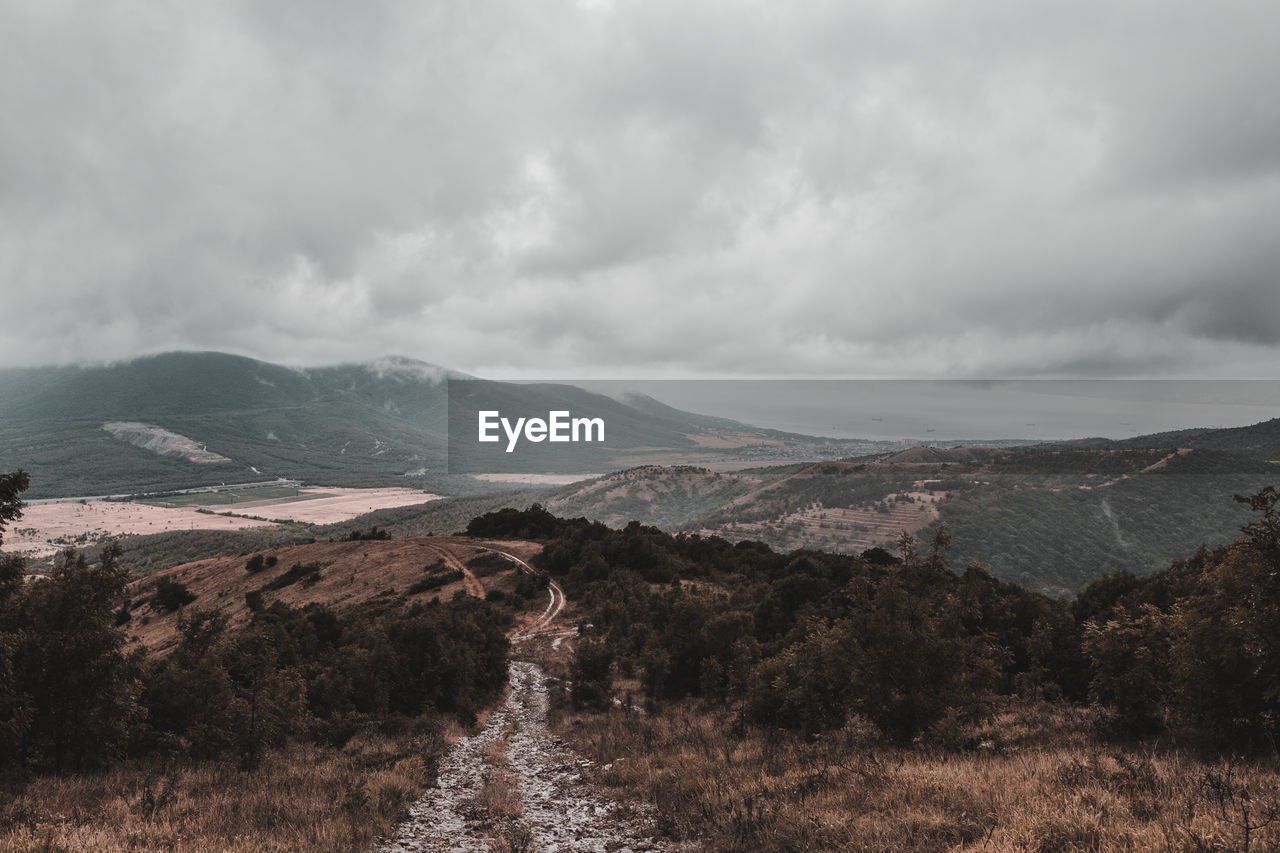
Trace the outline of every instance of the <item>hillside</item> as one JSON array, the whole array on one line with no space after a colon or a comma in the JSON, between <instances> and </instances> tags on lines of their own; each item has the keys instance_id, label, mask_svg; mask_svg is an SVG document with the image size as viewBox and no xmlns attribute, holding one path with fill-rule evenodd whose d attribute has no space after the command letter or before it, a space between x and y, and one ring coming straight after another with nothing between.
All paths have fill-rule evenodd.
<instances>
[{"instance_id":1,"label":"hillside","mask_svg":"<svg viewBox=\"0 0 1280 853\"><path fill-rule=\"evenodd\" d=\"M575 446L552 467L521 467L521 457L493 444L497 456L476 468L454 463L454 473L567 470L571 473L602 473L641 464L706 464L761 459L833 457L853 452L869 443L813 439L677 410L647 398L617 400L567 384L481 381L423 362L393 357L370 363L296 369L227 354L178 352L105 365L0 370L0 470L25 469L32 475L31 498L150 492L207 485L269 481L280 478L337 486L405 485L453 495L494 490L473 477L449 475L447 462L449 417L454 417L458 436L474 438L477 408L530 413L564 410L604 417L609 425L607 447ZM447 380L464 381L468 393L456 393L451 409Z\"/></svg>"},{"instance_id":2,"label":"hillside","mask_svg":"<svg viewBox=\"0 0 1280 853\"><path fill-rule=\"evenodd\" d=\"M740 471L730 477L698 469L646 469L565 487L542 501L560 515L581 515L615 525L633 519L669 529L721 536L733 541L760 540L780 549L813 548L853 555L874 546L893 547L902 531L927 539L941 522L953 535L952 556L957 567L979 559L999 578L1058 595L1076 591L1103 574L1123 570L1144 575L1181 554L1232 540L1249 515L1230 496L1254 492L1276 481L1280 466L1280 420L1250 427L1142 437L1121 442L1094 440L1010 449L921 447L853 460Z\"/></svg>"},{"instance_id":3,"label":"hillside","mask_svg":"<svg viewBox=\"0 0 1280 853\"><path fill-rule=\"evenodd\" d=\"M147 491L211 484L258 481L286 477L337 485L405 484L407 472L443 468L444 371L429 364L404 360L301 370L219 353L171 353L106 366L39 368L0 371L0 468L22 467L32 473L31 498ZM212 455L206 462L167 452L159 439L149 448L140 430L176 436L166 447L185 440Z\"/></svg>"},{"instance_id":4,"label":"hillside","mask_svg":"<svg viewBox=\"0 0 1280 853\"><path fill-rule=\"evenodd\" d=\"M1072 600L1056 600L995 579L980 569L948 571L946 548L915 551L899 561L774 550L669 534L633 524L619 531L538 511L496 513L471 524L495 536L540 529L541 563L582 608L573 659L548 661L557 682L570 681L553 731L593 759L600 779L620 801L650 803L668 835L715 850L1004 850L1276 850L1280 844L1280 791L1276 774L1277 662L1269 650L1280 626L1276 597L1280 565L1278 494L1270 488L1250 496L1255 522L1231 545L1176 560L1143 580L1120 574L1101 580Z\"/></svg>"},{"instance_id":5,"label":"hillside","mask_svg":"<svg viewBox=\"0 0 1280 853\"><path fill-rule=\"evenodd\" d=\"M614 473L573 486L547 497L543 504L551 511L561 515L581 515L615 526L622 526L634 520L665 527L680 527L703 517L728 501L752 491L760 486L760 481L740 475L715 473L704 468L684 466L673 467L644 466Z\"/></svg>"},{"instance_id":6,"label":"hillside","mask_svg":"<svg viewBox=\"0 0 1280 853\"><path fill-rule=\"evenodd\" d=\"M132 582L126 591L127 630L132 641L155 650L165 650L177 640L180 608L166 608L156 592L165 583L179 583L195 597L186 606L223 613L234 630L249 623L254 608L269 607L276 602L298 609L315 603L340 610L372 602L426 603L435 598L445 602L460 594L482 597L496 589L511 593L518 579L515 565L500 558L495 561L489 548L499 548L527 560L540 550L539 546L515 541L482 541L450 537L422 537L418 538L323 542L267 548L247 556L219 557L187 563ZM246 567L259 556L262 561L253 572Z\"/></svg>"}]
</instances>

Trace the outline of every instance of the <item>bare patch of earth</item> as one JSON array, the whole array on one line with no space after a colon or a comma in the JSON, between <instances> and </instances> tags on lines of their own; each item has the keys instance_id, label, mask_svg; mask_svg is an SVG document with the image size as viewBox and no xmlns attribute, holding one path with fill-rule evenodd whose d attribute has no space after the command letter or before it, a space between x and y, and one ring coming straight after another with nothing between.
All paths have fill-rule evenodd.
<instances>
[{"instance_id":1,"label":"bare patch of earth","mask_svg":"<svg viewBox=\"0 0 1280 853\"><path fill-rule=\"evenodd\" d=\"M317 487L301 489L297 496L238 503L228 508L227 512L244 513L258 516L319 524L328 524L343 521L374 510L420 504L440 499L441 496L407 488L356 488Z\"/></svg>"},{"instance_id":2,"label":"bare patch of earth","mask_svg":"<svg viewBox=\"0 0 1280 853\"><path fill-rule=\"evenodd\" d=\"M102 429L110 433L113 437L162 456L180 458L195 463L205 464L231 462L229 458L208 450L201 444L186 436L178 434L154 425L137 422L115 421L104 423Z\"/></svg>"},{"instance_id":3,"label":"bare patch of earth","mask_svg":"<svg viewBox=\"0 0 1280 853\"><path fill-rule=\"evenodd\" d=\"M887 511L883 512L870 507L828 507L816 503L802 509L767 520L751 522L734 522L714 528L698 531L703 535L716 535L735 541L758 538L772 539L785 549L805 547L827 549L842 553L855 553L869 548L894 544L903 532L913 535L939 518L937 504L946 494L920 491L886 495L884 501ZM896 502L898 497L911 498L910 502Z\"/></svg>"},{"instance_id":4,"label":"bare patch of earth","mask_svg":"<svg viewBox=\"0 0 1280 853\"><path fill-rule=\"evenodd\" d=\"M35 558L48 557L68 545L85 545L112 537L133 534L143 535L178 530L229 530L268 526L279 520L326 524L341 522L374 510L419 504L437 500L441 496L403 488L321 488L304 488L295 496L230 504L216 510L206 507L200 512L194 507L161 507L132 502L94 500L57 502L32 505L24 508L22 519L5 535L5 550Z\"/></svg>"},{"instance_id":5,"label":"bare patch of earth","mask_svg":"<svg viewBox=\"0 0 1280 853\"><path fill-rule=\"evenodd\" d=\"M5 549L29 557L46 557L58 552L67 545L83 545L126 534L149 534L177 530L228 530L252 527L272 526L269 522L196 512L193 508L167 508L120 501L87 501L38 504L24 508L22 519L5 535Z\"/></svg>"},{"instance_id":6,"label":"bare patch of earth","mask_svg":"<svg viewBox=\"0 0 1280 853\"><path fill-rule=\"evenodd\" d=\"M380 844L378 853L425 853L432 850L448 853L486 853L493 847L486 833L491 831L476 806L485 780L493 744L506 737L505 766L517 779L521 803L520 816L509 818L532 849L554 853L558 851L590 851L600 853L689 850L693 848L657 838L647 818L628 812L595 790L586 777L593 765L551 734L547 726L548 694L545 674L537 664L516 661L510 665L510 691L504 706L492 713L480 733L458 740L440 766L437 786L411 807L409 819L399 827L395 837Z\"/></svg>"},{"instance_id":7,"label":"bare patch of earth","mask_svg":"<svg viewBox=\"0 0 1280 853\"><path fill-rule=\"evenodd\" d=\"M488 482L509 483L517 483L529 485L566 485L598 477L598 474L549 474L527 473L482 473L471 475L476 479Z\"/></svg>"}]
</instances>

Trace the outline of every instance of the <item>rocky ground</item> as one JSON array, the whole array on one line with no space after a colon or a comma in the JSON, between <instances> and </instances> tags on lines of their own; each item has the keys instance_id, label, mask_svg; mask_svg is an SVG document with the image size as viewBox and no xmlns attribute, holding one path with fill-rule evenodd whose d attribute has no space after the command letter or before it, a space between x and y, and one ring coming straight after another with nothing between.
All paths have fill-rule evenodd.
<instances>
[{"instance_id":1,"label":"rocky ground","mask_svg":"<svg viewBox=\"0 0 1280 853\"><path fill-rule=\"evenodd\" d=\"M549 700L545 673L536 664L516 661L510 666L510 692L504 705L492 713L480 733L460 739L440 765L437 787L412 806L409 819L399 827L396 836L379 846L379 853L469 852L498 850L585 851L616 853L688 849L654 837L652 829L644 819L628 813L596 791L588 779L592 764L553 736L546 725Z\"/></svg>"}]
</instances>

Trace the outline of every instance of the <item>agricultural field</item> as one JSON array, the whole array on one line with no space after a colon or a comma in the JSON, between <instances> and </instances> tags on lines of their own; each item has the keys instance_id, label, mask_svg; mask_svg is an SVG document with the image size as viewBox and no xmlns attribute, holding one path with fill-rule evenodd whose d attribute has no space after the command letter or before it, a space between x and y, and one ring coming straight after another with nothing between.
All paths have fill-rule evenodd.
<instances>
[{"instance_id":1,"label":"agricultural field","mask_svg":"<svg viewBox=\"0 0 1280 853\"><path fill-rule=\"evenodd\" d=\"M276 486L223 492L206 492L139 501L93 500L51 502L26 507L21 524L5 534L5 550L36 560L50 558L68 545L83 546L99 543L115 537L193 530L223 531L275 527L287 522L323 525L341 522L375 510L424 504L441 498L437 495L406 488L298 488Z\"/></svg>"}]
</instances>

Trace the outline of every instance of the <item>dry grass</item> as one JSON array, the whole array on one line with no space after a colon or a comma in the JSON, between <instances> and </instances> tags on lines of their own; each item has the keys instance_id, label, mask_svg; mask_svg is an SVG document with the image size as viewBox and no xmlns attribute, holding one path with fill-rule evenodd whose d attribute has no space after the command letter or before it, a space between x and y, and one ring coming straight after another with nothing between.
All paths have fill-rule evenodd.
<instances>
[{"instance_id":1,"label":"dry grass","mask_svg":"<svg viewBox=\"0 0 1280 853\"><path fill-rule=\"evenodd\" d=\"M599 778L621 798L640 796L656 805L661 830L674 837L701 840L706 850L995 851L1266 851L1280 849L1280 778L1276 764L1207 762L1181 752L1116 748L1097 743L1089 712L1049 706L1012 708L966 736L968 751L937 747L899 748L883 744L869 727L855 725L812 743L785 733L753 730L737 735L732 715L686 703L652 717L618 710L598 715L561 716L556 724L579 749L604 769Z\"/></svg>"},{"instance_id":2,"label":"dry grass","mask_svg":"<svg viewBox=\"0 0 1280 853\"><path fill-rule=\"evenodd\" d=\"M868 548L893 545L903 531L914 535L935 521L939 515L936 505L947 493L906 492L901 494L914 498L913 503L892 503L899 493L892 493L885 496L889 509L884 513L868 508L827 506L817 503L768 519L745 522L735 522L699 531L704 535L723 536L735 541L745 539L769 537L777 541L781 549L817 548L845 553L858 553Z\"/></svg>"},{"instance_id":3,"label":"dry grass","mask_svg":"<svg viewBox=\"0 0 1280 853\"><path fill-rule=\"evenodd\" d=\"M523 815L523 804L518 780L508 765L509 736L514 732L509 729L504 737L496 739L490 744L485 758L486 768L481 787L470 804L474 817L483 829L486 841L492 853L519 853L530 849L532 838L530 831L520 820Z\"/></svg>"},{"instance_id":4,"label":"dry grass","mask_svg":"<svg viewBox=\"0 0 1280 853\"><path fill-rule=\"evenodd\" d=\"M277 590L264 592L266 605L279 601L296 608L315 602L332 607L349 607L390 596L424 602L436 597L447 601L460 589L481 597L485 591L473 577L409 596L407 591L443 557L450 566L465 570L465 562L487 552L480 547L490 544L528 560L541 547L522 542L468 540L460 537L419 537L387 540L326 542L266 549L259 553L277 560L276 566L254 573L245 571L246 556L212 558L184 564L135 581L130 585L128 595L138 603L126 628L133 641L154 650L168 649L177 641L179 612L164 612L144 603L162 577L184 583L197 597L192 608L218 610L226 615L233 630L250 622L251 615L244 594L261 590L296 564L317 565L320 577L315 583L296 583ZM504 575L494 577L496 585L517 574L513 563Z\"/></svg>"},{"instance_id":5,"label":"dry grass","mask_svg":"<svg viewBox=\"0 0 1280 853\"><path fill-rule=\"evenodd\" d=\"M359 736L341 750L299 745L270 755L254 770L242 773L229 764L211 763L170 771L156 765L123 767L97 775L36 778L0 801L0 853L61 853L143 851L258 853L265 851L366 851L407 814L407 807L433 779L435 758L455 731L388 736Z\"/></svg>"}]
</instances>

